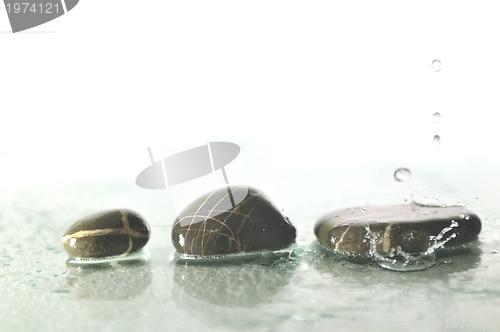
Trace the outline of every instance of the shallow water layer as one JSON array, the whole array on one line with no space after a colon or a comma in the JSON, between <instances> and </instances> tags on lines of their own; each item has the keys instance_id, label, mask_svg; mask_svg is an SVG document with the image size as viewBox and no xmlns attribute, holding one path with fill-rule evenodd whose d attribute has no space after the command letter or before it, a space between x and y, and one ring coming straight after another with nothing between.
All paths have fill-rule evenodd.
<instances>
[{"instance_id":1,"label":"shallow water layer","mask_svg":"<svg viewBox=\"0 0 500 332\"><path fill-rule=\"evenodd\" d=\"M298 231L297 246L302 249L299 258L279 261L272 264L247 263L243 264L197 265L176 264L171 258L174 252L170 239L170 224L161 201L164 197L152 202L132 186L119 184L99 191L100 201L96 202L90 188L56 189L40 197L39 192L23 193L9 200L0 210L0 282L3 299L0 303L0 320L5 331L85 331L98 327L101 331L176 330L319 331L345 330L358 331L384 331L388 329L416 331L495 331L500 321L497 313L500 303L500 222L493 211L477 211L483 219L483 230L477 243L456 253L439 255L434 267L421 271L403 273L384 270L370 261L350 261L333 257L318 249L312 229L316 219L315 213L327 212L331 207L325 205L321 211L311 212L305 209L288 212ZM152 238L146 249L149 255L147 260L74 267L66 264L67 256L60 242L63 232L72 221L96 209L124 205L142 212L152 227Z\"/></svg>"}]
</instances>

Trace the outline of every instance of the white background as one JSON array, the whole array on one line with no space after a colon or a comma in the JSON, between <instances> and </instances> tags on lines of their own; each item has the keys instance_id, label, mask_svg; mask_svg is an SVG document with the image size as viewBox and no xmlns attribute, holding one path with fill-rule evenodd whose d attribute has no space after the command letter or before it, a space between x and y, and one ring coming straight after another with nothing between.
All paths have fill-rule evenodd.
<instances>
[{"instance_id":1,"label":"white background","mask_svg":"<svg viewBox=\"0 0 500 332\"><path fill-rule=\"evenodd\" d=\"M500 65L498 35L500 28L499 12L494 1L176 1L82 0L73 10L52 22L12 35L5 10L0 9L0 183L4 191L41 184L83 182L101 184L116 180L134 182L137 174L150 163L146 148L151 145L157 159L213 140L238 142L243 152L227 169L229 180L267 187L285 200L295 186L314 195L315 187L330 188L333 194L367 203L361 192L382 193L397 189L391 173L399 166L412 168L414 189L423 183L454 187L457 200L496 196L499 137L498 125ZM433 59L441 59L442 71L434 72L430 66ZM442 145L437 150L432 144L434 134L442 135ZM434 112L443 114L440 123L431 121ZM278 183L287 185L279 190Z\"/></svg>"}]
</instances>

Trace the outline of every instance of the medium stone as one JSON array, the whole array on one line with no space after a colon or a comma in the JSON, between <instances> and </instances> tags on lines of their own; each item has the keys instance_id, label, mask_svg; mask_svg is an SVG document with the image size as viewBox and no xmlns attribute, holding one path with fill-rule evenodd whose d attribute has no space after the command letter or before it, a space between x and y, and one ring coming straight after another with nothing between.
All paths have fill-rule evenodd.
<instances>
[{"instance_id":1,"label":"medium stone","mask_svg":"<svg viewBox=\"0 0 500 332\"><path fill-rule=\"evenodd\" d=\"M377 253L386 254L399 249L407 253L415 253L424 252L439 240L445 248L468 243L476 239L481 230L481 221L477 215L469 211L464 211L464 207L433 207L414 204L404 204L402 205L377 206L362 208L352 208L330 212L319 219L314 228L315 235L323 246L339 252L353 254L368 254L374 240Z\"/></svg>"},{"instance_id":2,"label":"medium stone","mask_svg":"<svg viewBox=\"0 0 500 332\"><path fill-rule=\"evenodd\" d=\"M76 258L89 259L97 259L118 256L125 256L138 251L145 246L149 239L150 233L150 228L146 221L137 213L133 211L124 209L116 209L101 212L85 217L75 222L65 233L62 240L65 249L69 255Z\"/></svg>"},{"instance_id":3,"label":"medium stone","mask_svg":"<svg viewBox=\"0 0 500 332\"><path fill-rule=\"evenodd\" d=\"M296 236L296 230L288 218L281 213L264 193L254 188L246 186L227 186L206 194L195 200L182 211L176 219L172 228L172 242L178 252L182 254L197 256L209 256L268 250L277 250L285 248L294 243Z\"/></svg>"}]
</instances>

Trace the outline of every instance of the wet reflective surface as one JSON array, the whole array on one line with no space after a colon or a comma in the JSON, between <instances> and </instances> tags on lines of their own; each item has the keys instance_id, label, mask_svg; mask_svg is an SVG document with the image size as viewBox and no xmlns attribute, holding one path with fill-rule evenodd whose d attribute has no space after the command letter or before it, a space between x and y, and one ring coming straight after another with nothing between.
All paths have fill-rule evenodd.
<instances>
[{"instance_id":1,"label":"wet reflective surface","mask_svg":"<svg viewBox=\"0 0 500 332\"><path fill-rule=\"evenodd\" d=\"M151 267L149 263L145 261L137 261L133 262L125 262L114 264L98 264L75 267L70 267L66 272L66 279L70 294L76 298L82 299L101 300L131 300L137 297L145 291L150 285L152 280Z\"/></svg>"},{"instance_id":2,"label":"wet reflective surface","mask_svg":"<svg viewBox=\"0 0 500 332\"><path fill-rule=\"evenodd\" d=\"M6 330L66 330L70 324L76 332L98 327L104 331L133 331L146 327L153 329L225 330L264 331L343 330L362 331L366 330L383 331L388 329L418 331L424 328L431 331L455 330L462 331L495 331L498 322L497 311L500 304L500 223L494 212L482 209L483 229L478 241L460 250L438 252L434 266L423 271L403 272L386 271L371 260L342 258L333 256L319 245L312 230L317 216L304 209L290 211L295 217L298 236L294 257L263 262L225 262L215 265L179 264L170 259L175 250L170 241L171 227L166 223L151 223L151 239L145 249L149 254L146 259L76 267L66 265L67 254L60 243L60 235L74 215L85 214L81 196L77 199L55 193L51 197L60 203L52 205L34 196L24 194L0 212L0 240L5 244L0 249L0 281L3 291L3 300L0 304L0 318ZM128 190L133 201L141 201L141 193L122 184L107 188L107 201L113 202L117 194ZM144 212L144 218L162 221L164 217L160 208L156 217ZM143 199L145 206L161 206L161 198L152 202ZM87 209L93 209L93 199L87 199ZM9 227L14 221L19 227ZM330 209L317 209L324 213Z\"/></svg>"}]
</instances>

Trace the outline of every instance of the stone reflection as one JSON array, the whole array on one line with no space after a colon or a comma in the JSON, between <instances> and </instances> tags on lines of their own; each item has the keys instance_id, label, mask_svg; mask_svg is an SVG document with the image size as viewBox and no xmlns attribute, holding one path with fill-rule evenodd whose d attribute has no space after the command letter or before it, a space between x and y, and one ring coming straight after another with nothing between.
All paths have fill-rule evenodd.
<instances>
[{"instance_id":1,"label":"stone reflection","mask_svg":"<svg viewBox=\"0 0 500 332\"><path fill-rule=\"evenodd\" d=\"M447 313L453 312L453 308L464 292L470 291L478 282L473 280L481 269L482 251L480 247L471 245L469 247L438 251L436 265L425 270L408 272L399 272L387 270L379 267L375 262L368 260L341 258L334 254L318 250L314 255L314 268L318 275L320 289L324 290L324 294L315 294L319 298L318 302L323 304L321 312L334 312L338 313L335 318L340 322L347 323L351 326L357 321L371 324L367 317L367 312L373 317L377 317L387 328L387 322L393 324L395 330L405 329L396 327L406 322L396 316L404 317L417 312L427 324L436 324L438 329L443 330L442 322ZM336 300L331 302L325 300L334 295ZM399 315L393 316L394 311ZM383 311L380 307L384 304Z\"/></svg>"},{"instance_id":2,"label":"stone reflection","mask_svg":"<svg viewBox=\"0 0 500 332\"><path fill-rule=\"evenodd\" d=\"M276 307L276 303L282 303L287 296L287 290L297 265L295 261L286 261L279 264L271 265L264 265L257 263L217 265L176 265L174 270L172 296L178 308L203 325L211 329L225 327L234 330L247 330L252 331L262 329L271 330L283 323L285 315L281 315L277 312L271 313Z\"/></svg>"},{"instance_id":3,"label":"stone reflection","mask_svg":"<svg viewBox=\"0 0 500 332\"><path fill-rule=\"evenodd\" d=\"M234 307L235 306L255 306L270 299L287 285L293 273L297 263L289 261L277 264L269 265L265 265L257 263L241 264L215 265L176 265L174 272L174 281L178 287L174 287L174 298L181 303L187 295L197 299L217 305Z\"/></svg>"},{"instance_id":4,"label":"stone reflection","mask_svg":"<svg viewBox=\"0 0 500 332\"><path fill-rule=\"evenodd\" d=\"M124 300L128 300L137 297L147 289L150 285L152 280L151 269L150 265L144 260L138 260L99 264L94 264L84 265L77 267L70 267L67 272L66 280L71 294L79 298L85 299L102 300L113 300L117 301Z\"/></svg>"},{"instance_id":5,"label":"stone reflection","mask_svg":"<svg viewBox=\"0 0 500 332\"><path fill-rule=\"evenodd\" d=\"M420 273L416 272L420 277L433 279L432 278L442 279L444 276L475 269L481 262L482 251L479 241L475 241L469 244L445 249L436 250L436 264L428 269L420 271ZM343 272L350 271L366 273L365 269L360 269L360 267L368 268L381 269L372 259L367 256L357 255L344 255L335 253L317 243L314 244L315 254L314 261L316 262L314 265L317 270L323 273L330 273L336 276L340 276ZM409 272L404 272L401 274L406 274Z\"/></svg>"},{"instance_id":6,"label":"stone reflection","mask_svg":"<svg viewBox=\"0 0 500 332\"><path fill-rule=\"evenodd\" d=\"M354 302L365 309L368 300L382 294L393 297L394 303L413 294L426 294L431 298L435 298L436 302L441 302L440 297L446 294L448 296L455 291L451 285L456 285L458 292L462 285L463 275L473 275L475 270L481 263L482 251L477 241L462 247L450 249L444 249L436 252L436 264L425 270L406 272L389 271L380 267L373 261L368 259L339 257L335 254L324 249L316 251L314 269L331 281L332 285L340 290L338 294L339 299L345 297L350 298L367 299L363 302ZM385 291L391 289L390 293Z\"/></svg>"}]
</instances>

